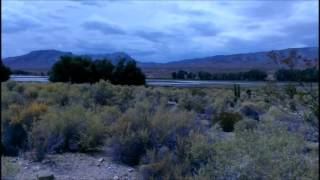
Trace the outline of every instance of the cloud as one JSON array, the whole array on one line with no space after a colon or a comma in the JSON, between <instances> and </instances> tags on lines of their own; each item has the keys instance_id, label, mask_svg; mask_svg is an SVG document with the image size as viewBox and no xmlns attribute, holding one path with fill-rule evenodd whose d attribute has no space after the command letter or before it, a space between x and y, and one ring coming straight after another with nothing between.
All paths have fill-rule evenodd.
<instances>
[{"instance_id":1,"label":"cloud","mask_svg":"<svg viewBox=\"0 0 320 180\"><path fill-rule=\"evenodd\" d=\"M127 52L139 61L152 61L161 62L223 54L230 54L244 52L251 52L294 47L317 46L319 36L318 27L319 21L317 17L319 8L316 0L304 1L272 1L268 0L254 1L199 1L195 2L187 1L95 1L83 0L36 1L2 1L2 56L14 56L40 49L56 49L64 51L71 51L77 53L112 53L118 51Z\"/></svg>"},{"instance_id":2,"label":"cloud","mask_svg":"<svg viewBox=\"0 0 320 180\"><path fill-rule=\"evenodd\" d=\"M203 36L216 36L220 31L220 30L216 25L211 22L207 21L209 22L192 22L188 24L188 28L189 27L195 31L197 32L195 33Z\"/></svg>"},{"instance_id":3,"label":"cloud","mask_svg":"<svg viewBox=\"0 0 320 180\"><path fill-rule=\"evenodd\" d=\"M24 17L26 16L17 15L18 16L13 16L9 17L14 19L13 20L3 19L4 23L3 21L2 33L17 33L23 31L25 31L41 27L41 24L32 18Z\"/></svg>"},{"instance_id":4,"label":"cloud","mask_svg":"<svg viewBox=\"0 0 320 180\"><path fill-rule=\"evenodd\" d=\"M174 38L175 36L175 35L168 33L157 31L138 31L134 33L136 34L134 35L136 35L149 41L156 42L156 43L162 41L163 41L169 38Z\"/></svg>"},{"instance_id":5,"label":"cloud","mask_svg":"<svg viewBox=\"0 0 320 180\"><path fill-rule=\"evenodd\" d=\"M90 30L99 31L104 34L108 35L109 34L125 34L125 32L120 28L115 25L110 24L105 22L99 21L87 21L89 22L84 22L82 27L86 29L86 30Z\"/></svg>"}]
</instances>

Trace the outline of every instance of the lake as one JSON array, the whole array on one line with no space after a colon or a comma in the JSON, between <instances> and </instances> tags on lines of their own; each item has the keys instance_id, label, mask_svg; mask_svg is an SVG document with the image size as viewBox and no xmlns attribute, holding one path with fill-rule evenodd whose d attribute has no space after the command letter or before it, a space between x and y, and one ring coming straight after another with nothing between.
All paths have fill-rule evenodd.
<instances>
[{"instance_id":1,"label":"lake","mask_svg":"<svg viewBox=\"0 0 320 180\"><path fill-rule=\"evenodd\" d=\"M146 79L146 84L150 86L157 86L178 87L220 87L233 86L234 84L238 84L242 86L243 87L256 87L265 85L268 82L262 81L220 81L200 80L182 80L162 79ZM20 75L12 75L11 77L10 75L10 80L14 81L23 82L40 82L45 83L49 82L48 80L48 76ZM287 83L285 82L280 82L282 83L276 83L279 85L283 85Z\"/></svg>"}]
</instances>

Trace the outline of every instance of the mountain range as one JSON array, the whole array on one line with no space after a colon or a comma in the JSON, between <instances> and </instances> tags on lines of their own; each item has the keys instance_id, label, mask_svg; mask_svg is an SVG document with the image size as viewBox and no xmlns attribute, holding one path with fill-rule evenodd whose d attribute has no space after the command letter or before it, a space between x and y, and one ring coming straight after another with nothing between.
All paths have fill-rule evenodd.
<instances>
[{"instance_id":1,"label":"mountain range","mask_svg":"<svg viewBox=\"0 0 320 180\"><path fill-rule=\"evenodd\" d=\"M142 68L147 77L156 78L163 78L170 77L170 75L173 71L184 70L194 72L202 71L215 72L238 71L244 71L252 69L259 69L267 71L273 71L278 67L267 55L268 51L262 52L247 53L228 55L219 55L201 58L189 59L182 60L165 63L159 63L151 62L153 63L137 62L138 66ZM58 61L59 57L65 55L77 55L70 52L66 52L55 50L37 50L24 55L5 58L1 60L12 69L17 70L21 70L33 72L47 72L56 61ZM293 49L297 50L298 54L309 59L318 59L318 47L308 47L304 48L292 48L280 50L275 50L275 52L285 56ZM134 59L129 55L122 52L115 52L117 53L105 54L87 54L83 56L88 56L95 60L96 59L109 59L114 65L121 59L130 60ZM301 62L297 63L300 68L304 68L304 64Z\"/></svg>"}]
</instances>

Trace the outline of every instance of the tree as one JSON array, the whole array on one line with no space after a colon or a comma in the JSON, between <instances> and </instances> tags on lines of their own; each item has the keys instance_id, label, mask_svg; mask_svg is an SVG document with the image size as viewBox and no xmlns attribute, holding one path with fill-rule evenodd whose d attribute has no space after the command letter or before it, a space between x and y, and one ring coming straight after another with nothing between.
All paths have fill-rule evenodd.
<instances>
[{"instance_id":1,"label":"tree","mask_svg":"<svg viewBox=\"0 0 320 180\"><path fill-rule=\"evenodd\" d=\"M188 72L187 75L187 79L195 79L196 76L197 75L192 72Z\"/></svg>"},{"instance_id":2,"label":"tree","mask_svg":"<svg viewBox=\"0 0 320 180\"><path fill-rule=\"evenodd\" d=\"M180 70L177 72L177 79L186 79L187 78L187 74L188 74L186 71Z\"/></svg>"},{"instance_id":3,"label":"tree","mask_svg":"<svg viewBox=\"0 0 320 180\"><path fill-rule=\"evenodd\" d=\"M172 72L172 74L171 74L173 79L177 79L177 73L176 72Z\"/></svg>"},{"instance_id":4,"label":"tree","mask_svg":"<svg viewBox=\"0 0 320 180\"><path fill-rule=\"evenodd\" d=\"M94 61L93 65L92 70L94 73L96 77L95 78L98 82L100 79L107 80L111 80L112 76L112 73L115 67L114 66L109 60L104 59L102 60L98 60Z\"/></svg>"},{"instance_id":5,"label":"tree","mask_svg":"<svg viewBox=\"0 0 320 180\"><path fill-rule=\"evenodd\" d=\"M1 82L7 81L10 77L11 72L10 68L6 67L3 63L4 62L0 61L0 70L1 78Z\"/></svg>"},{"instance_id":6,"label":"tree","mask_svg":"<svg viewBox=\"0 0 320 180\"><path fill-rule=\"evenodd\" d=\"M136 66L136 62L133 60L132 60L125 62L125 59L121 59L115 67L113 72L111 82L114 84L118 84L123 85L127 84L128 85L144 85L145 83L145 75L142 73L141 69Z\"/></svg>"},{"instance_id":7,"label":"tree","mask_svg":"<svg viewBox=\"0 0 320 180\"><path fill-rule=\"evenodd\" d=\"M210 73L202 71L200 71L199 73L198 71L198 76L200 80L208 80L212 79L212 75Z\"/></svg>"},{"instance_id":8,"label":"tree","mask_svg":"<svg viewBox=\"0 0 320 180\"><path fill-rule=\"evenodd\" d=\"M260 80L265 80L266 76L267 78L267 73L263 71L259 70L251 70L247 72L243 75L246 80L251 80L255 81Z\"/></svg>"},{"instance_id":9,"label":"tree","mask_svg":"<svg viewBox=\"0 0 320 180\"><path fill-rule=\"evenodd\" d=\"M54 64L50 72L49 73L49 80L53 82L62 82L81 83L88 82L92 83L96 81L93 77L92 70L92 62L89 58L77 56L62 56L59 61Z\"/></svg>"},{"instance_id":10,"label":"tree","mask_svg":"<svg viewBox=\"0 0 320 180\"><path fill-rule=\"evenodd\" d=\"M110 80L114 84L140 85L145 84L145 77L140 68L136 67L136 62L133 60L126 62L125 63L125 59L120 60L116 67L108 60L102 60L92 61L90 58L81 56L62 56L59 61L54 64L49 74L49 80L53 82L60 82L83 83L95 83L101 79L106 80Z\"/></svg>"},{"instance_id":11,"label":"tree","mask_svg":"<svg viewBox=\"0 0 320 180\"><path fill-rule=\"evenodd\" d=\"M124 74L125 64L125 59L121 59L115 67L113 72L112 74L112 78L111 80L112 84L125 84L123 83L125 80Z\"/></svg>"}]
</instances>

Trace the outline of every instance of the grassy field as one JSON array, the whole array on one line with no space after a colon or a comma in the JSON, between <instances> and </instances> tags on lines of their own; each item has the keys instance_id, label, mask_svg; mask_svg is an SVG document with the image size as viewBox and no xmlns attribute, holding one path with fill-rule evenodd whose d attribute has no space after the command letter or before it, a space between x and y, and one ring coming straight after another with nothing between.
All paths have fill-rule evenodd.
<instances>
[{"instance_id":1,"label":"grassy field","mask_svg":"<svg viewBox=\"0 0 320 180\"><path fill-rule=\"evenodd\" d=\"M88 152L97 151L102 146L108 146L112 151L112 157L114 161L137 167L142 179L318 179L318 160L319 150L317 145L319 136L318 122L318 94L313 95L318 89L308 92L298 88L278 86L273 83L268 83L263 87L248 89L240 87L239 95L233 88L190 88L127 86L117 86L101 81L95 84L39 83L21 83L9 81L1 84L1 149L2 155L12 155L29 154L30 158L36 161L42 161L47 154L69 152ZM14 172L10 164L2 157L2 164L7 168L2 168L3 176Z\"/></svg>"}]
</instances>

